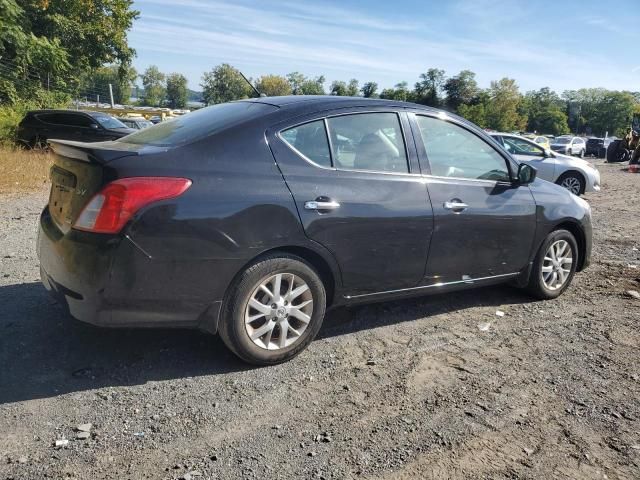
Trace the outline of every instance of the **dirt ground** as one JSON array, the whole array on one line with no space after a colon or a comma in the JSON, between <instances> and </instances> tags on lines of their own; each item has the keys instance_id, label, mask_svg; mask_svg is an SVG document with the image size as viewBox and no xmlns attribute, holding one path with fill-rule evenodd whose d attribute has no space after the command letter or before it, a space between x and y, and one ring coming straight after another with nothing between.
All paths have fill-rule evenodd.
<instances>
[{"instance_id":1,"label":"dirt ground","mask_svg":"<svg viewBox=\"0 0 640 480\"><path fill-rule=\"evenodd\" d=\"M640 176L621 172L621 166L599 163L604 191L586 196L594 209L594 262L557 301L538 302L507 286L333 311L310 349L288 364L267 368L250 368L232 357L217 338L195 331L102 330L71 320L51 301L38 281L38 263L35 251L36 222L47 193L0 196L0 478L158 479L197 478L326 478L408 479L427 478L535 478L640 479L640 301L625 294L626 290L640 290L640 218L636 201L640 192ZM77 425L92 423L87 439L78 439ZM55 447L56 439L69 439L67 446ZM488 332L478 328L488 322Z\"/></svg>"}]
</instances>

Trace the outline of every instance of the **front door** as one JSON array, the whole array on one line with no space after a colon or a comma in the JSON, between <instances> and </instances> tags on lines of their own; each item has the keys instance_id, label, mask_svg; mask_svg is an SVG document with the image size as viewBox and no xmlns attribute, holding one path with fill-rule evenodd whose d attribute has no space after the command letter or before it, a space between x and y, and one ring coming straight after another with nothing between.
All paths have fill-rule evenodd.
<instances>
[{"instance_id":1,"label":"front door","mask_svg":"<svg viewBox=\"0 0 640 480\"><path fill-rule=\"evenodd\" d=\"M478 280L515 274L526 267L531 253L536 226L536 205L528 186L516 186L511 181L511 170L515 169L515 164L472 130L449 119L420 115L414 116L419 146L420 162L424 172L433 209L435 226L426 271L428 284L442 284Z\"/></svg>"},{"instance_id":2,"label":"front door","mask_svg":"<svg viewBox=\"0 0 640 480\"><path fill-rule=\"evenodd\" d=\"M414 287L422 280L433 227L433 218L424 181L420 174L414 145L411 137L407 136L408 120L405 114L387 111L373 112L363 113L354 112L321 118L310 118L301 124L281 126L268 133L269 142L279 167L294 198L306 235L331 251L340 266L344 287L350 295Z\"/></svg>"}]
</instances>

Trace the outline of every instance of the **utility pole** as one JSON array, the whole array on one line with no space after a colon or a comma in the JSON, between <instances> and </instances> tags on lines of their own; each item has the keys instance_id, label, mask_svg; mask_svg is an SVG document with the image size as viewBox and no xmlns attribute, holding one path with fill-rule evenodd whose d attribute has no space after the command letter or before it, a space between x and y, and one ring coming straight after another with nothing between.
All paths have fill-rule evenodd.
<instances>
[{"instance_id":1,"label":"utility pole","mask_svg":"<svg viewBox=\"0 0 640 480\"><path fill-rule=\"evenodd\" d=\"M100 98L99 94L97 94L96 97L97 98L96 101L96 107L99 108Z\"/></svg>"},{"instance_id":2,"label":"utility pole","mask_svg":"<svg viewBox=\"0 0 640 480\"><path fill-rule=\"evenodd\" d=\"M47 91L51 90L50 89L50 75L48 71L47 73Z\"/></svg>"},{"instance_id":3,"label":"utility pole","mask_svg":"<svg viewBox=\"0 0 640 480\"><path fill-rule=\"evenodd\" d=\"M113 92L112 85L113 84L109 83L109 90L110 98L111 108L114 108L115 105L114 102Z\"/></svg>"}]
</instances>

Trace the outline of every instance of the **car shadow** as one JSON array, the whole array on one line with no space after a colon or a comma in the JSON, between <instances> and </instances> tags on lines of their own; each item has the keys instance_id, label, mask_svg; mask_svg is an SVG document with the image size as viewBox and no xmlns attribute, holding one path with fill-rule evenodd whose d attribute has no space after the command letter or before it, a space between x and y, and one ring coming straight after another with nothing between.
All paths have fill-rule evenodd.
<instances>
[{"instance_id":1,"label":"car shadow","mask_svg":"<svg viewBox=\"0 0 640 480\"><path fill-rule=\"evenodd\" d=\"M72 319L64 309L53 301L39 282L0 286L0 400L1 404L33 399L53 397L63 394L107 387L139 385L151 381L219 374L248 370L254 368L242 362L229 352L218 337L194 330L176 329L107 329L92 326ZM509 287L488 287L478 290L389 302L373 305L333 309L329 313L318 338L326 338L356 332L364 329L395 324L428 316L477 306L529 302L530 298Z\"/></svg>"}]
</instances>

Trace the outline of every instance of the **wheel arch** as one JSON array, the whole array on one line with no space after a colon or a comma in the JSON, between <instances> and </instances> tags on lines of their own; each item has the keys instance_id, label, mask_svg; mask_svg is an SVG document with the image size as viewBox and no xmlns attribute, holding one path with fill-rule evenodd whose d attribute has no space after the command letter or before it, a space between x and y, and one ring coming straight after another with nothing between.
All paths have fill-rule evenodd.
<instances>
[{"instance_id":1,"label":"wheel arch","mask_svg":"<svg viewBox=\"0 0 640 480\"><path fill-rule=\"evenodd\" d=\"M552 230L548 233L559 230L568 230L574 237L578 245L578 263L576 269L578 272L583 270L586 257L586 238L585 233L579 223L571 220L566 220L554 226Z\"/></svg>"}]
</instances>

